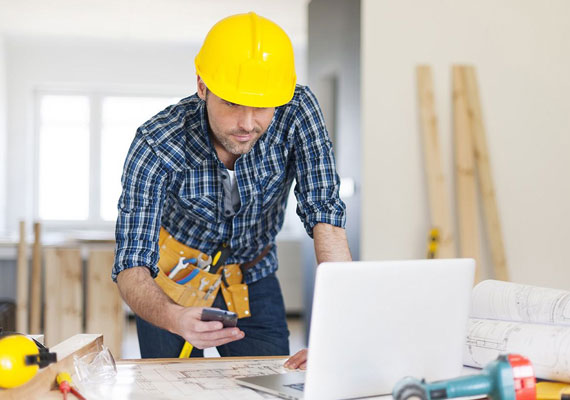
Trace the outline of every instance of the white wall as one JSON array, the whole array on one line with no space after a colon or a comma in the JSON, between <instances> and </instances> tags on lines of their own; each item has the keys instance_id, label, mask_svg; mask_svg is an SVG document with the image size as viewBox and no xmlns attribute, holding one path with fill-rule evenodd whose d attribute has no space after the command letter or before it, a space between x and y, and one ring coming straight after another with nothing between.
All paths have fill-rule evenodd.
<instances>
[{"instance_id":1,"label":"white wall","mask_svg":"<svg viewBox=\"0 0 570 400\"><path fill-rule=\"evenodd\" d=\"M195 92L195 81L193 58L198 45L173 45L86 39L66 39L50 37L10 37L6 42L8 118L8 154L7 208L8 212L7 229L14 231L19 218L35 219L33 207L35 138L34 125L34 101L36 90L44 88L107 91L113 91L149 94L189 95ZM61 149L63 153L73 149Z\"/></svg>"},{"instance_id":2,"label":"white wall","mask_svg":"<svg viewBox=\"0 0 570 400\"><path fill-rule=\"evenodd\" d=\"M35 137L34 132L34 97L37 90L41 88L108 91L149 94L165 94L183 97L195 92L195 71L193 60L201 43L155 43L149 42L101 39L19 36L6 39L6 60L8 112L8 146L7 212L6 231L15 232L18 220L35 218L33 206ZM296 62L299 66L299 82L305 82L306 61L305 48L296 48Z\"/></svg>"},{"instance_id":3,"label":"white wall","mask_svg":"<svg viewBox=\"0 0 570 400\"><path fill-rule=\"evenodd\" d=\"M454 63L471 63L477 68L490 157L508 264L513 281L568 289L570 282L568 243L570 236L570 7L570 2L563 0L544 2L529 0L478 1L460 0L412 0L390 1L363 0L362 17L363 219L361 255L363 259L424 258L429 224L428 202L419 127L414 67L420 63L432 64L434 71L436 103L447 183L452 201L453 155L451 128L451 88L450 66ZM484 269L490 269L489 248L483 248Z\"/></svg>"}]
</instances>

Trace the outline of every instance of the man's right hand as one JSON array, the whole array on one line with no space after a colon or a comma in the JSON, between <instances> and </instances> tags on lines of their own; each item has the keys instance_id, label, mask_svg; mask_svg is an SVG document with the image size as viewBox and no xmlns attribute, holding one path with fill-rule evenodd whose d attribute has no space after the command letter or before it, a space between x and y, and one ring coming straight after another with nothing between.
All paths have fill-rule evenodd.
<instances>
[{"instance_id":1,"label":"man's right hand","mask_svg":"<svg viewBox=\"0 0 570 400\"><path fill-rule=\"evenodd\" d=\"M241 339L246 335L238 328L223 328L223 324L218 321L201 321L202 307L183 307L173 302L151 278L149 269L145 267L134 267L121 271L117 278L117 282L121 295L126 302L137 315L156 326L181 336L195 347L201 349L220 345Z\"/></svg>"},{"instance_id":2,"label":"man's right hand","mask_svg":"<svg viewBox=\"0 0 570 400\"><path fill-rule=\"evenodd\" d=\"M245 335L238 327L224 328L222 322L218 321L201 321L201 316L203 307L182 307L177 312L175 319L177 325L172 331L185 339L195 347L201 349L219 346L233 341L242 339Z\"/></svg>"}]
</instances>

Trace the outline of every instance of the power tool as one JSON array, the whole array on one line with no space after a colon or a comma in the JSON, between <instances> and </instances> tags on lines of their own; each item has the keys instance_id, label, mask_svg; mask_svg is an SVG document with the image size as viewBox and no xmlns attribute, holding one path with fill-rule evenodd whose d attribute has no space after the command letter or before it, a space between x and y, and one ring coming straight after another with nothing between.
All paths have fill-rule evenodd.
<instances>
[{"instance_id":1,"label":"power tool","mask_svg":"<svg viewBox=\"0 0 570 400\"><path fill-rule=\"evenodd\" d=\"M429 383L412 377L407 377L399 381L395 386L392 393L394 400L406 400L413 397L423 400L445 399L469 396L486 395L492 400L536 400L536 381L532 365L527 358L515 354L501 355L494 361L485 366L480 374L467 376L462 376L457 378Z\"/></svg>"},{"instance_id":2,"label":"power tool","mask_svg":"<svg viewBox=\"0 0 570 400\"><path fill-rule=\"evenodd\" d=\"M24 335L15 333L0 333L0 388L13 388L22 385L34 377L38 370L57 360L56 353L50 353L48 349L38 342Z\"/></svg>"}]
</instances>

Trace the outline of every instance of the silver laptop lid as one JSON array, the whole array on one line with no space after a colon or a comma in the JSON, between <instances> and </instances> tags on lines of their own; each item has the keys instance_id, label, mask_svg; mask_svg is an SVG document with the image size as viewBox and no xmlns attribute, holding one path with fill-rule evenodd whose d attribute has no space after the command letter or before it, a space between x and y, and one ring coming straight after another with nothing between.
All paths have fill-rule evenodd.
<instances>
[{"instance_id":1,"label":"silver laptop lid","mask_svg":"<svg viewBox=\"0 0 570 400\"><path fill-rule=\"evenodd\" d=\"M305 399L351 398L390 393L394 384L403 377L409 375L434 380L447 378L460 374L470 298L474 273L474 261L470 259L449 259L445 260L420 260L377 262L323 263L317 269L309 345L309 355L305 388Z\"/></svg>"}]
</instances>

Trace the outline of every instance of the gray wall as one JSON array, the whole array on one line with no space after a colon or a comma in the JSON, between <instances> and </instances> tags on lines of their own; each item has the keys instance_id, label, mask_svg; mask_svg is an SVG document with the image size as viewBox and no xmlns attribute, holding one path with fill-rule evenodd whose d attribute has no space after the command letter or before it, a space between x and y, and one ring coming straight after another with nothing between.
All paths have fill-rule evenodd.
<instances>
[{"instance_id":1,"label":"gray wall","mask_svg":"<svg viewBox=\"0 0 570 400\"><path fill-rule=\"evenodd\" d=\"M341 178L353 179L355 186L354 194L350 197L343 197L347 207L347 236L353 259L357 261L360 257L360 151L360 1L354 0L312 0L309 5L308 24L308 69L309 85L319 99L331 137L334 141L338 172ZM315 258L312 244L304 244L306 322L310 321L315 268Z\"/></svg>"},{"instance_id":2,"label":"gray wall","mask_svg":"<svg viewBox=\"0 0 570 400\"><path fill-rule=\"evenodd\" d=\"M356 189L353 196L343 198L347 206L347 234L353 259L359 259L360 209L359 183L360 179L360 95L360 1L348 0L312 0L309 5L308 71L309 85L317 96L322 107L329 130L334 142L339 175L343 178L350 178L354 180Z\"/></svg>"},{"instance_id":3,"label":"gray wall","mask_svg":"<svg viewBox=\"0 0 570 400\"><path fill-rule=\"evenodd\" d=\"M6 196L5 191L6 186L7 154L6 113L6 72L5 41L4 37L0 32L0 235L3 234L3 229L5 225L6 213Z\"/></svg>"}]
</instances>

